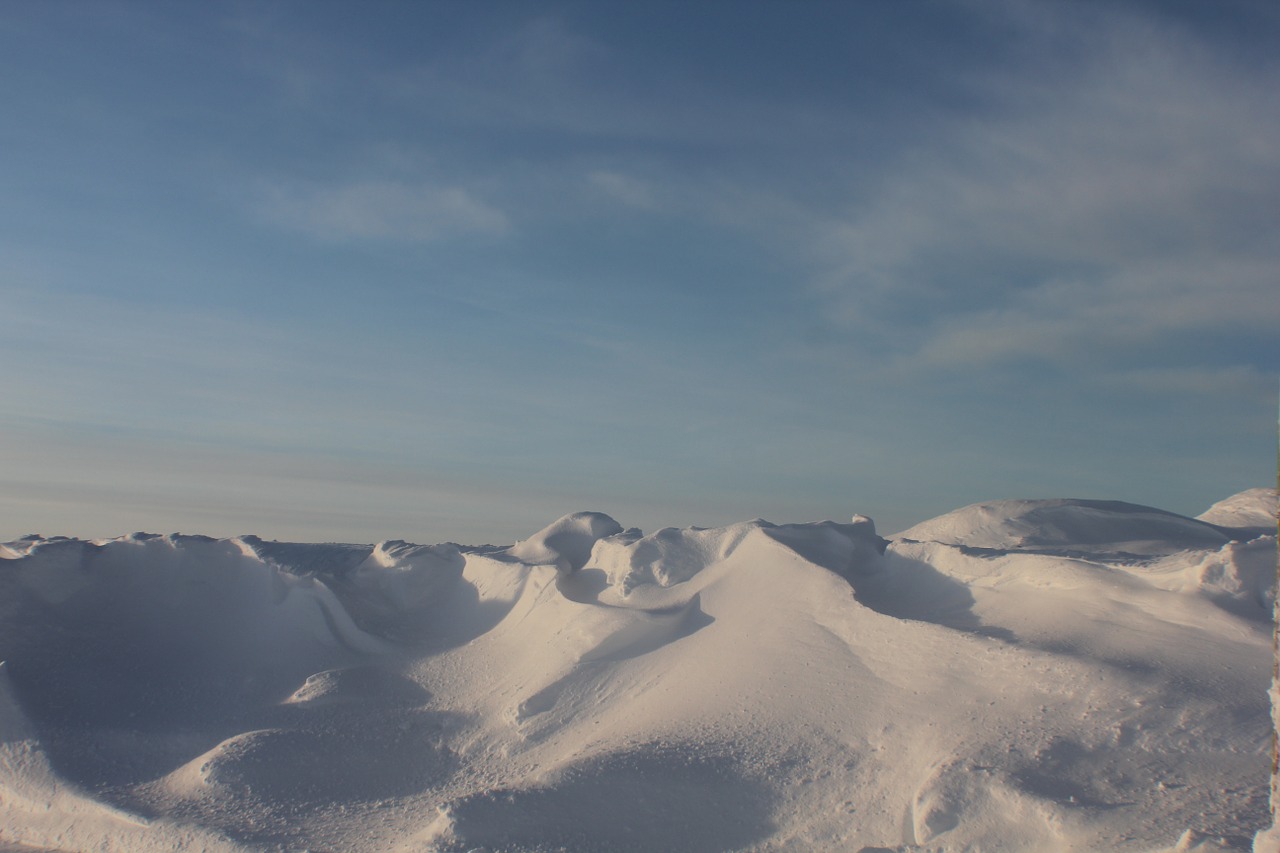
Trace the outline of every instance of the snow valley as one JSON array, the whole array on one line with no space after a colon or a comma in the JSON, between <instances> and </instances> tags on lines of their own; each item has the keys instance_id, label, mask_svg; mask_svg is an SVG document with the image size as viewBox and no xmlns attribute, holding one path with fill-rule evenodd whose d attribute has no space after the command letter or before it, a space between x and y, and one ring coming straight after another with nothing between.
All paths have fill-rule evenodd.
<instances>
[{"instance_id":1,"label":"snow valley","mask_svg":"<svg viewBox=\"0 0 1280 853\"><path fill-rule=\"evenodd\" d=\"M375 546L136 534L109 540L28 537L0 547L0 848L68 850L618 851L1247 850L1269 825L1273 589L1276 571L1275 492L1255 489L1221 502L1196 519L1133 504L1091 500L1005 501L969 506L883 539L870 519L781 525L755 520L717 529L669 528L646 535L599 513L574 513L511 547L383 542Z\"/></svg>"}]
</instances>

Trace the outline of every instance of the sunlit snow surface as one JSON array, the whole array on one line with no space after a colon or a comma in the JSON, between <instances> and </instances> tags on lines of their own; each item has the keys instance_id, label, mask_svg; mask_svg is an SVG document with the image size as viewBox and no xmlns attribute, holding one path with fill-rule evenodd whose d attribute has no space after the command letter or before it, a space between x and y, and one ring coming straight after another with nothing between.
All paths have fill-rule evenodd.
<instances>
[{"instance_id":1,"label":"sunlit snow surface","mask_svg":"<svg viewBox=\"0 0 1280 853\"><path fill-rule=\"evenodd\" d=\"M964 508L883 540L868 519L777 526L759 520L717 529L628 530L600 513L570 515L515 546L323 545L139 534L107 541L27 538L0 549L0 849L127 850L557 851L882 850L1136 851L1249 848L1269 822L1271 623L1276 565L1274 492L1255 489L1217 505L1198 520L1118 501L1006 501Z\"/></svg>"}]
</instances>

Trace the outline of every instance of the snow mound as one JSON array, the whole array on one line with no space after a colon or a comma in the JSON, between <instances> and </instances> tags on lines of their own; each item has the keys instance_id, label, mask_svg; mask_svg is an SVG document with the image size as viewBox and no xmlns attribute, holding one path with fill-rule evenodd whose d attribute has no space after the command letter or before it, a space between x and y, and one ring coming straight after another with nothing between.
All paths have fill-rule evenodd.
<instances>
[{"instance_id":1,"label":"snow mound","mask_svg":"<svg viewBox=\"0 0 1280 853\"><path fill-rule=\"evenodd\" d=\"M1219 549L1233 537L1213 524L1150 507L1115 501L1072 499L1010 500L974 504L914 526L898 534L895 539L938 543L975 549L1054 553L1098 553L1157 555L1183 550Z\"/></svg>"},{"instance_id":2,"label":"snow mound","mask_svg":"<svg viewBox=\"0 0 1280 853\"><path fill-rule=\"evenodd\" d=\"M598 542L590 558L590 568L601 569L612 586L627 594L639 586L649 584L667 587L687 581L710 565L723 561L749 536L760 528L760 522L748 522L717 529L689 528L683 529L665 528L646 536L634 529Z\"/></svg>"},{"instance_id":3,"label":"snow mound","mask_svg":"<svg viewBox=\"0 0 1280 853\"><path fill-rule=\"evenodd\" d=\"M1254 488L1239 493L1216 503L1196 518L1202 521L1222 527L1234 528L1259 529L1275 533L1277 525L1277 493L1276 489Z\"/></svg>"},{"instance_id":4,"label":"snow mound","mask_svg":"<svg viewBox=\"0 0 1280 853\"><path fill-rule=\"evenodd\" d=\"M1149 577L1152 584L1183 591L1196 591L1204 594L1221 605L1243 615L1272 622L1276 588L1276 535L1263 535L1244 542L1232 542L1215 552L1199 555L1192 553L1171 555L1152 565Z\"/></svg>"},{"instance_id":5,"label":"snow mound","mask_svg":"<svg viewBox=\"0 0 1280 853\"><path fill-rule=\"evenodd\" d=\"M623 532L622 526L608 515L596 512L580 512L564 516L531 537L510 547L505 553L516 560L533 565L543 564L554 565L565 571L575 571L583 567L590 558L595 543L600 539Z\"/></svg>"},{"instance_id":6,"label":"snow mound","mask_svg":"<svg viewBox=\"0 0 1280 853\"><path fill-rule=\"evenodd\" d=\"M376 702L385 706L420 706L430 697L420 685L386 667L369 665L327 670L313 674L286 700L286 704L316 706L354 702Z\"/></svg>"},{"instance_id":7,"label":"snow mound","mask_svg":"<svg viewBox=\"0 0 1280 853\"><path fill-rule=\"evenodd\" d=\"M239 541L174 535L163 537L130 537L102 542L51 540L34 544L22 559L6 561L0 574L0 659L7 660L16 693L38 727L61 733L45 743L53 765L72 782L95 785L140 783L168 771L208 745L205 730L250 709L287 698L307 675L389 654L389 645L359 628L330 588L317 578L297 576L257 557Z\"/></svg>"},{"instance_id":8,"label":"snow mound","mask_svg":"<svg viewBox=\"0 0 1280 853\"><path fill-rule=\"evenodd\" d=\"M453 758L439 745L439 728L432 714L424 713L382 720L392 725L390 734L367 725L354 728L338 738L325 728L302 726L259 730L239 734L224 741L170 776L166 784L167 793L194 802L219 797L233 801L248 800L287 804L377 799L415 793L447 773Z\"/></svg>"},{"instance_id":9,"label":"snow mound","mask_svg":"<svg viewBox=\"0 0 1280 853\"><path fill-rule=\"evenodd\" d=\"M771 829L769 815L777 795L767 780L743 773L738 759L725 748L653 743L572 764L541 785L520 789L495 790L468 796L444 805L429 835L439 849L467 851L477 849L651 851L657 850L684 853L713 850L750 849L753 842L768 836Z\"/></svg>"},{"instance_id":10,"label":"snow mound","mask_svg":"<svg viewBox=\"0 0 1280 853\"><path fill-rule=\"evenodd\" d=\"M873 521L860 516L848 525L827 521L817 523L776 525L760 519L720 528L665 528L647 536L631 530L602 539L597 543L586 567L602 570L611 585L626 595L638 587L651 584L666 587L687 582L708 567L725 561L745 542L761 537L783 546L810 562L841 574L846 574L884 550L885 542L876 535Z\"/></svg>"}]
</instances>

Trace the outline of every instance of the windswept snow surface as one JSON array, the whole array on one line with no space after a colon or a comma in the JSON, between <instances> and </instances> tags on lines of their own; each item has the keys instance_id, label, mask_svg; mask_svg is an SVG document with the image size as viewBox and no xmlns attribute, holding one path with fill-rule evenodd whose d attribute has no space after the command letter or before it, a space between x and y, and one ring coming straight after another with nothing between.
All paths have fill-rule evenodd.
<instances>
[{"instance_id":1,"label":"windswept snow surface","mask_svg":"<svg viewBox=\"0 0 1280 853\"><path fill-rule=\"evenodd\" d=\"M512 547L302 544L139 534L105 541L28 537L0 549L0 849L107 850L574 851L1066 851L1246 850L1269 824L1271 629L1277 539L1254 512L1275 495L1257 491L1221 503L1199 520L1125 503L1081 500L1009 501L968 507L882 540L869 520L778 525L758 520L716 529L628 530L601 513L574 513Z\"/></svg>"}]
</instances>

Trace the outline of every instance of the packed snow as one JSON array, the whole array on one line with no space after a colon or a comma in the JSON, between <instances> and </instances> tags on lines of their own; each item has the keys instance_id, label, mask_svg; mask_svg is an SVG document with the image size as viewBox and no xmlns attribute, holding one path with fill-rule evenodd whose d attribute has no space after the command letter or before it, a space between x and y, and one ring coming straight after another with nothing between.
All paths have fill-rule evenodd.
<instances>
[{"instance_id":1,"label":"packed snow","mask_svg":"<svg viewBox=\"0 0 1280 853\"><path fill-rule=\"evenodd\" d=\"M0 849L79 851L855 851L1190 851L1277 849L1270 813L1272 630L1277 557L1274 490L1251 490L1217 504L1197 519L1110 500L1022 500L975 504L883 539L870 520L636 531L599 512L574 513L512 546L307 544L140 533L104 541L32 536L0 546Z\"/></svg>"}]
</instances>

